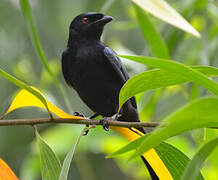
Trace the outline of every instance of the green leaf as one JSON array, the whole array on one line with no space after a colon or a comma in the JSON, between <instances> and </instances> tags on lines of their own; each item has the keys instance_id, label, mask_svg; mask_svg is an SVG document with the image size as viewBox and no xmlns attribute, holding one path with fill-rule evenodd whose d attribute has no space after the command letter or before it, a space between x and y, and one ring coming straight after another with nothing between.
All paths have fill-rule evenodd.
<instances>
[{"instance_id":1,"label":"green leaf","mask_svg":"<svg viewBox=\"0 0 218 180\"><path fill-rule=\"evenodd\" d=\"M167 143L163 142L154 148L157 153L167 168L174 179L180 179L186 167L190 161L190 159L182 152L175 147ZM118 155L122 154L129 151L130 150L134 150L143 140L143 138L140 138L136 140L128 144L128 145L113 153L106 157L109 158L114 157ZM200 175L199 179L203 179L202 175ZM148 135L144 136L147 137L148 137Z\"/></svg>"},{"instance_id":2,"label":"green leaf","mask_svg":"<svg viewBox=\"0 0 218 180\"><path fill-rule=\"evenodd\" d=\"M27 24L29 30L33 45L35 46L36 51L40 58L46 70L51 77L55 84L59 90L64 99L64 101L69 111L71 111L71 107L70 103L69 98L67 98L66 94L60 83L55 76L53 72L49 66L48 62L45 56L45 54L41 46L37 32L33 19L32 15L32 11L29 3L28 0L20 0L20 5L22 12Z\"/></svg>"},{"instance_id":3,"label":"green leaf","mask_svg":"<svg viewBox=\"0 0 218 180\"><path fill-rule=\"evenodd\" d=\"M64 161L61 171L59 178L59 180L67 180L68 175L69 171L69 170L73 156L75 152L76 148L79 143L81 138L85 132L86 130L87 132L88 128L84 128L80 134L76 142L68 153L64 160Z\"/></svg>"},{"instance_id":4,"label":"green leaf","mask_svg":"<svg viewBox=\"0 0 218 180\"><path fill-rule=\"evenodd\" d=\"M149 98L147 102L142 109L139 114L140 118L141 121L144 122L148 122L153 116L157 106L157 102L160 101L162 95L164 91L164 89L163 88L152 92L150 97ZM143 102L143 99L142 100Z\"/></svg>"},{"instance_id":5,"label":"green leaf","mask_svg":"<svg viewBox=\"0 0 218 180\"><path fill-rule=\"evenodd\" d=\"M157 30L155 28L148 18L144 11L140 8L138 6L134 5L137 17L137 19L139 23L141 29L145 38L150 46L152 51L155 56L165 58L169 58L169 52L167 47L161 36Z\"/></svg>"},{"instance_id":6,"label":"green leaf","mask_svg":"<svg viewBox=\"0 0 218 180\"><path fill-rule=\"evenodd\" d=\"M51 118L52 118L52 115L48 108L48 106L45 98L38 92L29 86L27 85L23 82L17 79L11 75L4 71L0 68L0 75L9 81L21 88L26 90L32 94L42 102L45 106Z\"/></svg>"},{"instance_id":7,"label":"green leaf","mask_svg":"<svg viewBox=\"0 0 218 180\"><path fill-rule=\"evenodd\" d=\"M218 98L217 98L207 97L209 98L204 98L193 101L185 106L181 108L171 115L165 119L162 125L153 132L151 133L149 137L143 136L145 137L140 137L145 140L137 147L137 152L132 156L135 157L142 154L148 150L153 147L155 147L163 141L169 138L180 134L193 129L208 127L218 127L218 115L217 111L218 107Z\"/></svg>"},{"instance_id":8,"label":"green leaf","mask_svg":"<svg viewBox=\"0 0 218 180\"><path fill-rule=\"evenodd\" d=\"M160 19L166 22L183 30L197 37L200 37L200 34L175 10L165 1L163 0L132 0L133 2L146 11L150 13Z\"/></svg>"},{"instance_id":9,"label":"green leaf","mask_svg":"<svg viewBox=\"0 0 218 180\"><path fill-rule=\"evenodd\" d=\"M20 0L20 6L23 14L28 26L31 38L32 38L33 44L34 45L39 56L44 66L50 75L54 78L54 76L48 65L47 60L45 57L45 55L40 43L37 33L36 27L35 27L33 19L32 14L31 8L29 3L28 0Z\"/></svg>"},{"instance_id":10,"label":"green leaf","mask_svg":"<svg viewBox=\"0 0 218 180\"><path fill-rule=\"evenodd\" d=\"M135 149L139 146L140 146L140 145L145 139L146 138L150 135L148 134L144 135L146 136L141 136L144 138L139 138L131 142L125 146L114 152L106 156L106 158L111 158L127 152Z\"/></svg>"},{"instance_id":11,"label":"green leaf","mask_svg":"<svg viewBox=\"0 0 218 180\"><path fill-rule=\"evenodd\" d=\"M161 126L153 132L141 137L136 140L131 142L117 151L109 155L108 157L113 157L132 150L137 149L137 155L139 155L151 148L155 147L163 141L173 136L175 136L189 130L206 127L218 127L218 115L217 111L218 107L218 98L207 97L209 98L204 98L192 101L188 104L178 110L170 116L166 118Z\"/></svg>"},{"instance_id":12,"label":"green leaf","mask_svg":"<svg viewBox=\"0 0 218 180\"><path fill-rule=\"evenodd\" d=\"M194 156L192 160L189 163L183 175L182 180L195 180L199 174L200 169L202 165L205 160L210 154L218 145L218 137L217 137L204 144Z\"/></svg>"},{"instance_id":13,"label":"green leaf","mask_svg":"<svg viewBox=\"0 0 218 180\"><path fill-rule=\"evenodd\" d=\"M162 142L162 143L158 145L155 149L158 154L163 162L166 166L175 180L179 179L181 178L186 167L191 160L182 152L180 150L173 146L167 143ZM197 179L199 180L203 180L204 179L201 174L200 174Z\"/></svg>"},{"instance_id":14,"label":"green leaf","mask_svg":"<svg viewBox=\"0 0 218 180\"><path fill-rule=\"evenodd\" d=\"M37 142L39 149L40 153L41 169L42 176L42 180L58 180L61 170L61 166L60 162L58 158L51 148L49 146L40 136L36 130L35 133L37 138Z\"/></svg>"},{"instance_id":15,"label":"green leaf","mask_svg":"<svg viewBox=\"0 0 218 180\"><path fill-rule=\"evenodd\" d=\"M195 82L209 90L218 96L218 84L212 80L207 77L207 75L217 75L217 68L197 66L192 68L188 66L174 61L158 58L149 57L133 56L119 56L121 57L158 68L163 70L156 70L148 71L148 73L145 72L134 77L128 80L126 84L122 88L120 92L119 101L120 109L125 102L127 100L131 97L137 94L148 90L177 84L182 83L189 81Z\"/></svg>"}]
</instances>

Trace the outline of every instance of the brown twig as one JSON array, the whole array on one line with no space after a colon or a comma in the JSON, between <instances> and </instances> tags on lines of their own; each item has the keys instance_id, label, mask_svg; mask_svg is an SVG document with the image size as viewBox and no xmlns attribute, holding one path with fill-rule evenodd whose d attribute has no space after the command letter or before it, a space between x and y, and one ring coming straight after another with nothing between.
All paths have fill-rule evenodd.
<instances>
[{"instance_id":1,"label":"brown twig","mask_svg":"<svg viewBox=\"0 0 218 180\"><path fill-rule=\"evenodd\" d=\"M0 126L6 126L25 125L32 125L39 124L58 123L64 123L75 124L94 125L102 125L102 122L99 120L92 120L87 118L79 120L78 119L68 118L63 118L65 119L59 118L52 118L54 119L46 118L35 118L33 119L20 119L4 120L0 120ZM128 122L114 121L111 117L111 120L108 120L109 127L110 126L114 126L131 128L132 127L136 128L147 127L153 128L159 125L161 123L153 122Z\"/></svg>"}]
</instances>

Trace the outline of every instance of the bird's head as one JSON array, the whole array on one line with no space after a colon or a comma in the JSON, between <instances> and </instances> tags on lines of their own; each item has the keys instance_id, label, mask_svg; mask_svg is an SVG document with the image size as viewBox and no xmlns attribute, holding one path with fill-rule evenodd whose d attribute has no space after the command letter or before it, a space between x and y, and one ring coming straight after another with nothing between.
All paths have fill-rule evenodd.
<instances>
[{"instance_id":1,"label":"bird's head","mask_svg":"<svg viewBox=\"0 0 218 180\"><path fill-rule=\"evenodd\" d=\"M98 13L91 12L87 13L81 14L74 18L70 25L70 36L74 36L87 38L100 39L103 29L106 24L112 20L112 17L108 16L103 15L105 14Z\"/></svg>"}]
</instances>

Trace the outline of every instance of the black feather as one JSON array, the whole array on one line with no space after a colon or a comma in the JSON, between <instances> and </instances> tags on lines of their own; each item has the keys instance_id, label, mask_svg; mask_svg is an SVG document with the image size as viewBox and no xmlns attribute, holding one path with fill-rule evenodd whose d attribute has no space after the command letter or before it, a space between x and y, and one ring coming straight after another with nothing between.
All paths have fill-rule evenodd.
<instances>
[{"instance_id":1,"label":"black feather","mask_svg":"<svg viewBox=\"0 0 218 180\"><path fill-rule=\"evenodd\" d=\"M112 18L99 13L86 13L78 16L73 20L70 26L69 35L68 46L62 55L62 69L65 80L70 87L74 88L80 97L89 108L96 113L106 117L110 117L117 113L119 105L119 92L122 87L129 78L129 75L114 51L100 41L100 38L105 24L112 20ZM135 97L131 97L123 106L120 112L122 116L117 120L124 121L139 121L139 119ZM155 174L148 163L146 165L151 173ZM144 129L138 129L145 133ZM157 179L156 178L153 174L153 179Z\"/></svg>"}]
</instances>

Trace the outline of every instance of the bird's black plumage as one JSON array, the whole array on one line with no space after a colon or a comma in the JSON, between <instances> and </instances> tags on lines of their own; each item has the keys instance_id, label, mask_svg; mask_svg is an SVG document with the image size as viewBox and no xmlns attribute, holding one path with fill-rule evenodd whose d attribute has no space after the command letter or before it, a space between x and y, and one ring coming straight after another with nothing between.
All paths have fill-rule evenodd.
<instances>
[{"instance_id":1,"label":"bird's black plumage","mask_svg":"<svg viewBox=\"0 0 218 180\"><path fill-rule=\"evenodd\" d=\"M128 73L118 57L116 56L115 52L100 41L100 37L104 28L104 24L112 20L112 18L98 13L88 13L77 16L71 23L67 50L66 48L62 55L62 70L66 81L69 86L74 88L87 106L95 112L103 116L109 117L114 115L118 111L119 95L120 90L124 84L129 78ZM121 118L118 120L129 121L139 121L135 98L133 97L124 105L121 111ZM84 22L84 18L87 18L87 22Z\"/></svg>"},{"instance_id":2,"label":"bird's black plumage","mask_svg":"<svg viewBox=\"0 0 218 180\"><path fill-rule=\"evenodd\" d=\"M119 104L119 94L120 90L124 84L129 78L129 76L125 68L122 64L120 60L116 55L114 51L100 41L101 36L103 31L104 25L112 20L112 18L99 13L86 13L77 16L71 23L69 31L69 36L67 48L62 55L62 69L65 80L70 87L74 88L80 97L91 110L105 117L110 117L117 113ZM135 97L133 97L125 103L120 112L121 116L118 120L123 121L139 121L139 119ZM149 164L145 161L150 172L152 173L155 178L155 174ZM143 132L145 130L139 129Z\"/></svg>"}]
</instances>

